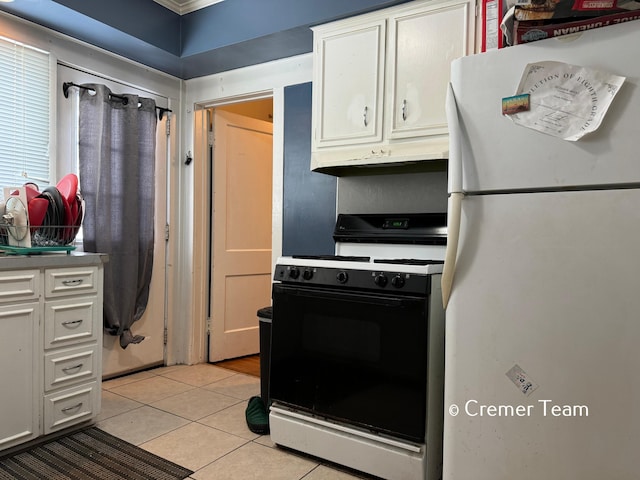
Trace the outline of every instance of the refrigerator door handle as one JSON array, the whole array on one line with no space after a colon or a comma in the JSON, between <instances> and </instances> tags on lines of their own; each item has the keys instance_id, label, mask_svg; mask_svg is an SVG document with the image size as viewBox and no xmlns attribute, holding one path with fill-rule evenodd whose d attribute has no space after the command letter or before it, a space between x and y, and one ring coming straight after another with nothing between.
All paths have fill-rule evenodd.
<instances>
[{"instance_id":1,"label":"refrigerator door handle","mask_svg":"<svg viewBox=\"0 0 640 480\"><path fill-rule=\"evenodd\" d=\"M441 282L442 287L443 305L446 309L450 297L456 264L461 217L461 205L464 195L462 187L462 158L460 142L460 129L458 109L453 88L450 82L446 98L446 112L449 129L449 158L448 162L449 188L447 232L447 247Z\"/></svg>"},{"instance_id":2,"label":"refrigerator door handle","mask_svg":"<svg viewBox=\"0 0 640 480\"><path fill-rule=\"evenodd\" d=\"M460 138L461 132L458 109L454 91L450 82L449 84L446 96L445 110L448 124L449 138L448 180L449 179L448 189L449 193L463 192L462 169L461 139Z\"/></svg>"},{"instance_id":3,"label":"refrigerator door handle","mask_svg":"<svg viewBox=\"0 0 640 480\"><path fill-rule=\"evenodd\" d=\"M447 241L447 246L441 281L443 306L446 309L451 293L458 249L458 242L460 233L461 213L461 207L463 196L463 192L455 192L450 194L448 201Z\"/></svg>"}]
</instances>

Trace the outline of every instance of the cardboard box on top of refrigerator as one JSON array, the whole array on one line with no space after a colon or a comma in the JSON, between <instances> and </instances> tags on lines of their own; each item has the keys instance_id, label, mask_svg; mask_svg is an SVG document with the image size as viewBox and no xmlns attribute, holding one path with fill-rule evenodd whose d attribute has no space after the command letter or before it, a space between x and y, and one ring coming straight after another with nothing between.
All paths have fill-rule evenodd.
<instances>
[{"instance_id":1,"label":"cardboard box on top of refrigerator","mask_svg":"<svg viewBox=\"0 0 640 480\"><path fill-rule=\"evenodd\" d=\"M502 48L507 45L505 45L504 37L500 27L501 22L508 9L507 0L482 0L482 39L481 52Z\"/></svg>"},{"instance_id":2,"label":"cardboard box on top of refrigerator","mask_svg":"<svg viewBox=\"0 0 640 480\"><path fill-rule=\"evenodd\" d=\"M618 0L523 0L515 2L514 19L518 21L549 20L557 20L578 17L588 18L606 15L623 11L618 4Z\"/></svg>"},{"instance_id":3,"label":"cardboard box on top of refrigerator","mask_svg":"<svg viewBox=\"0 0 640 480\"><path fill-rule=\"evenodd\" d=\"M561 36L593 29L640 19L640 10L632 10L614 14L566 22L530 21L514 21L514 28L513 37L514 45L524 43Z\"/></svg>"}]
</instances>

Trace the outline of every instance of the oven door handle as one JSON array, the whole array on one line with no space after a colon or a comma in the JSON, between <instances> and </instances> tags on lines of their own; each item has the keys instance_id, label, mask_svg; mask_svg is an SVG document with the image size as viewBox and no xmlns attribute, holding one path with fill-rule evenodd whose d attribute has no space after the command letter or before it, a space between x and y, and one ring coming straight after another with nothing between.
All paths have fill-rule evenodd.
<instances>
[{"instance_id":1,"label":"oven door handle","mask_svg":"<svg viewBox=\"0 0 640 480\"><path fill-rule=\"evenodd\" d=\"M279 291L288 295L304 296L319 299L330 300L334 301L338 300L361 303L369 305L374 305L394 307L400 307L417 302L425 302L425 297L407 296L393 296L376 292L372 293L349 292L333 290L327 290L315 289L297 286L288 286L274 283L273 288L274 293Z\"/></svg>"}]
</instances>

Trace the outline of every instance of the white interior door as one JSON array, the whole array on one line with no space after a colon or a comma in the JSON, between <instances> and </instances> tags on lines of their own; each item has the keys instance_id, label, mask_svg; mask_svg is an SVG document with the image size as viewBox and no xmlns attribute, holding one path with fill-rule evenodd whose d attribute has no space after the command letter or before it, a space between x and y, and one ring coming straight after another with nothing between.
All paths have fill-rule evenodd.
<instances>
[{"instance_id":1,"label":"white interior door","mask_svg":"<svg viewBox=\"0 0 640 480\"><path fill-rule=\"evenodd\" d=\"M211 321L209 343L209 362L259 353L259 330L257 310L271 304L271 265L272 173L272 124L216 109L213 116L213 191L212 240L210 312Z\"/></svg>"}]
</instances>

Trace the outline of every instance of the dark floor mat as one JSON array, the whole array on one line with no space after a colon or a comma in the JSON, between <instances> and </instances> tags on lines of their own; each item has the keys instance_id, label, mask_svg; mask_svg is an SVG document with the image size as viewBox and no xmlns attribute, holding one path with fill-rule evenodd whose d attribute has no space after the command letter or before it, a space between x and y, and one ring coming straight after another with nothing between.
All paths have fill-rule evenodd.
<instances>
[{"instance_id":1,"label":"dark floor mat","mask_svg":"<svg viewBox=\"0 0 640 480\"><path fill-rule=\"evenodd\" d=\"M0 480L34 480L38 479L95 480L183 480L193 472L115 437L97 428L92 427L36 446L30 449L0 459Z\"/></svg>"}]
</instances>

